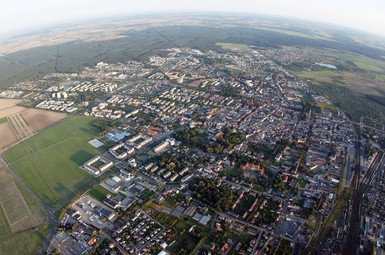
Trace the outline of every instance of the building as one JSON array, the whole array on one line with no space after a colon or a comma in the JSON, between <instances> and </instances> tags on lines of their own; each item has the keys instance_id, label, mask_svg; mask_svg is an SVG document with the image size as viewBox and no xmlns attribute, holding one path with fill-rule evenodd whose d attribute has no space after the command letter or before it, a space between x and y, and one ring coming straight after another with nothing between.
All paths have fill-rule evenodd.
<instances>
[{"instance_id":1,"label":"building","mask_svg":"<svg viewBox=\"0 0 385 255\"><path fill-rule=\"evenodd\" d=\"M113 162L107 159L103 158L99 155L98 155L86 162L83 167L86 170L90 173L96 176L100 175L102 173L107 170L112 166L113 166Z\"/></svg>"},{"instance_id":2,"label":"building","mask_svg":"<svg viewBox=\"0 0 385 255\"><path fill-rule=\"evenodd\" d=\"M169 146L170 146L169 142L167 141L164 142L160 144L155 147L154 148L154 152L157 153L161 152L162 151L168 147Z\"/></svg>"}]
</instances>

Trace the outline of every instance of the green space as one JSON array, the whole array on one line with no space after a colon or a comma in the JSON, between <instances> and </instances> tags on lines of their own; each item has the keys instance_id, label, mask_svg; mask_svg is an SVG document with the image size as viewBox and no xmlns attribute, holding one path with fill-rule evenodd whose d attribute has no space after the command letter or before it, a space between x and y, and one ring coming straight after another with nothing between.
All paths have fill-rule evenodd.
<instances>
[{"instance_id":1,"label":"green space","mask_svg":"<svg viewBox=\"0 0 385 255\"><path fill-rule=\"evenodd\" d=\"M4 214L0 208L0 238L10 233L9 232L7 221ZM1 246L1 242L0 240L0 244Z\"/></svg>"},{"instance_id":2,"label":"green space","mask_svg":"<svg viewBox=\"0 0 385 255\"><path fill-rule=\"evenodd\" d=\"M11 235L4 238L0 238L0 255L7 255L11 254L18 255L25 255L36 254L43 240L47 233L49 225L45 224L38 227L39 228L32 229Z\"/></svg>"},{"instance_id":3,"label":"green space","mask_svg":"<svg viewBox=\"0 0 385 255\"><path fill-rule=\"evenodd\" d=\"M91 196L100 202L104 202L103 201L109 193L110 194L112 193L108 191L108 190L103 187L99 185L91 189L87 194Z\"/></svg>"},{"instance_id":4,"label":"green space","mask_svg":"<svg viewBox=\"0 0 385 255\"><path fill-rule=\"evenodd\" d=\"M7 118L0 118L0 124L4 123L8 121Z\"/></svg>"},{"instance_id":5,"label":"green space","mask_svg":"<svg viewBox=\"0 0 385 255\"><path fill-rule=\"evenodd\" d=\"M194 249L200 242L201 238L198 237L189 233L184 233L186 234L179 235L176 239L174 244L167 248L174 254L192 254L192 253Z\"/></svg>"},{"instance_id":6,"label":"green space","mask_svg":"<svg viewBox=\"0 0 385 255\"><path fill-rule=\"evenodd\" d=\"M303 189L303 188L307 187L305 186L311 182L304 180L300 180L298 187Z\"/></svg>"},{"instance_id":7,"label":"green space","mask_svg":"<svg viewBox=\"0 0 385 255\"><path fill-rule=\"evenodd\" d=\"M144 189L141 193L141 194L140 198L144 201L149 201L155 194L155 192L146 188L147 189Z\"/></svg>"},{"instance_id":8,"label":"green space","mask_svg":"<svg viewBox=\"0 0 385 255\"><path fill-rule=\"evenodd\" d=\"M330 49L324 50L326 49L318 49L312 48L308 50L313 54L320 60L344 65L348 65L349 63L353 63L359 68L363 70L375 72L385 72L385 62L377 60L363 55L350 52L338 51Z\"/></svg>"},{"instance_id":9,"label":"green space","mask_svg":"<svg viewBox=\"0 0 385 255\"><path fill-rule=\"evenodd\" d=\"M234 198L233 192L228 186L224 185L217 186L220 184L218 180L212 180L199 178L195 178L190 182L189 187L192 192L193 197L211 206L220 211L224 211L228 209Z\"/></svg>"},{"instance_id":10,"label":"green space","mask_svg":"<svg viewBox=\"0 0 385 255\"><path fill-rule=\"evenodd\" d=\"M155 216L155 219L158 221L163 225L169 227L173 227L177 222L177 218L176 218L172 216L161 213L160 213Z\"/></svg>"},{"instance_id":11,"label":"green space","mask_svg":"<svg viewBox=\"0 0 385 255\"><path fill-rule=\"evenodd\" d=\"M250 51L250 47L247 45L243 44L231 43L218 42L215 44L221 47L226 50L231 50L246 51Z\"/></svg>"},{"instance_id":12,"label":"green space","mask_svg":"<svg viewBox=\"0 0 385 255\"><path fill-rule=\"evenodd\" d=\"M78 190L89 183L91 177L78 167L99 152L87 143L91 139L100 131L92 125L92 119L79 116L75 116L50 128L11 148L4 153L4 157L30 187L37 194L50 206L54 206L59 202L64 199L75 195Z\"/></svg>"},{"instance_id":13,"label":"green space","mask_svg":"<svg viewBox=\"0 0 385 255\"><path fill-rule=\"evenodd\" d=\"M270 31L280 33L291 36L300 37L310 39L329 40L334 40L330 38L331 36L327 34L323 34L317 35L313 33L308 33L307 31L301 32L292 30L282 29L271 27L258 27L258 29Z\"/></svg>"}]
</instances>

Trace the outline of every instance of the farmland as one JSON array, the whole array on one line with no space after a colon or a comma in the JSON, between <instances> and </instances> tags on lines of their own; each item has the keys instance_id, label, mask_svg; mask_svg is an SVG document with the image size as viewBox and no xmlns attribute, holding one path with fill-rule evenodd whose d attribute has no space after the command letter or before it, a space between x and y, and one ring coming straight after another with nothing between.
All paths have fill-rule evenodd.
<instances>
[{"instance_id":1,"label":"farmland","mask_svg":"<svg viewBox=\"0 0 385 255\"><path fill-rule=\"evenodd\" d=\"M6 168L0 168L0 184L2 188L2 191L0 195L1 214L0 225L6 226L13 233L21 231L37 226L42 223L42 212L38 206L36 206L36 202L28 197L27 195L22 195L22 194L19 188L16 184L12 176ZM4 224L2 223L4 220Z\"/></svg>"},{"instance_id":2,"label":"farmland","mask_svg":"<svg viewBox=\"0 0 385 255\"><path fill-rule=\"evenodd\" d=\"M52 124L65 118L66 114L62 113L33 109L27 109L21 113L22 116L34 131L38 131L43 129Z\"/></svg>"},{"instance_id":3,"label":"farmland","mask_svg":"<svg viewBox=\"0 0 385 255\"><path fill-rule=\"evenodd\" d=\"M0 237L0 255L5 255L12 254L23 255L36 254L37 251L41 243L43 237L47 230L47 224L43 224L36 229L32 229L12 235L5 237Z\"/></svg>"},{"instance_id":4,"label":"farmland","mask_svg":"<svg viewBox=\"0 0 385 255\"><path fill-rule=\"evenodd\" d=\"M91 125L91 119L83 117L77 116L60 123L13 147L4 153L4 157L21 177L22 177L35 193L41 197L48 205L55 206L63 199L73 196L78 189L86 184L90 181L91 177L78 168L80 165L97 153L97 150L91 147L87 142L97 134L98 129Z\"/></svg>"},{"instance_id":5,"label":"farmland","mask_svg":"<svg viewBox=\"0 0 385 255\"><path fill-rule=\"evenodd\" d=\"M10 123L4 123L0 124L0 153L6 148L11 145L17 141L17 138L11 128L9 124Z\"/></svg>"},{"instance_id":6,"label":"farmland","mask_svg":"<svg viewBox=\"0 0 385 255\"><path fill-rule=\"evenodd\" d=\"M219 42L221 43L217 43L215 44L223 48L224 49L228 49L233 50L233 49L241 51L250 51L250 47L248 45L242 44L229 43L225 43Z\"/></svg>"},{"instance_id":7,"label":"farmland","mask_svg":"<svg viewBox=\"0 0 385 255\"><path fill-rule=\"evenodd\" d=\"M0 153L7 148L19 140L32 136L35 133L49 126L66 117L66 114L53 112L34 109L28 109L16 105L21 102L21 100L7 99L0 99Z\"/></svg>"},{"instance_id":8,"label":"farmland","mask_svg":"<svg viewBox=\"0 0 385 255\"><path fill-rule=\"evenodd\" d=\"M0 184L2 188L2 191L0 195L0 255L7 254L28 254L35 253L41 242L41 237L46 233L46 225L43 218L44 214L41 208L37 202L27 195L23 189L17 185L9 171L5 168L0 168ZM20 240L24 240L21 243Z\"/></svg>"},{"instance_id":9,"label":"farmland","mask_svg":"<svg viewBox=\"0 0 385 255\"><path fill-rule=\"evenodd\" d=\"M8 225L7 227L7 222L5 216L3 212L1 212L0 215L0 238L7 235L9 232Z\"/></svg>"},{"instance_id":10,"label":"farmland","mask_svg":"<svg viewBox=\"0 0 385 255\"><path fill-rule=\"evenodd\" d=\"M33 134L33 130L21 115L19 112L18 114L12 115L8 117L8 121L10 124L13 131L19 140L30 136Z\"/></svg>"}]
</instances>

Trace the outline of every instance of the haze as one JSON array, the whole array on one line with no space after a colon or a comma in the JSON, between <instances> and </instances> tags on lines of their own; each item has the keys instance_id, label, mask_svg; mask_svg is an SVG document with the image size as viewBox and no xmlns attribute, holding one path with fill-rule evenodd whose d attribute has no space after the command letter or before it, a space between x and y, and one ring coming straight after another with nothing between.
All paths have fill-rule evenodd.
<instances>
[{"instance_id":1,"label":"haze","mask_svg":"<svg viewBox=\"0 0 385 255\"><path fill-rule=\"evenodd\" d=\"M65 22L78 21L94 18L147 13L184 11L227 12L233 12L263 14L292 17L332 23L362 30L381 35L385 35L385 17L383 13L385 9L385 1L381 0L316 0L312 1L306 0L260 0L256 1L246 0L231 1L227 0L197 0L193 1L163 0L148 0L144 1L134 0L129 1L119 0L102 1L98 0L76 0L56 1L36 0L32 1L24 0L14 0L0 4L0 21L2 25L0 29L0 35L10 34L24 30L35 29Z\"/></svg>"}]
</instances>

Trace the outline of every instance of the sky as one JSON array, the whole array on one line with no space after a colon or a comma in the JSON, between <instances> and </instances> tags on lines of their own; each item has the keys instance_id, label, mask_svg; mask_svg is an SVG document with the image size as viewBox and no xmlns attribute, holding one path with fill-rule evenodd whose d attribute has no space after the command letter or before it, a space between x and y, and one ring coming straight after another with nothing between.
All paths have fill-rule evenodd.
<instances>
[{"instance_id":1,"label":"sky","mask_svg":"<svg viewBox=\"0 0 385 255\"><path fill-rule=\"evenodd\" d=\"M231 0L134 0L1 0L0 7L0 35L10 34L23 30L43 28L62 23L74 22L97 18L149 13L182 11L187 12L227 12L265 14L270 15L292 17L326 22L354 28L385 36L385 0L379 0Z\"/></svg>"}]
</instances>

